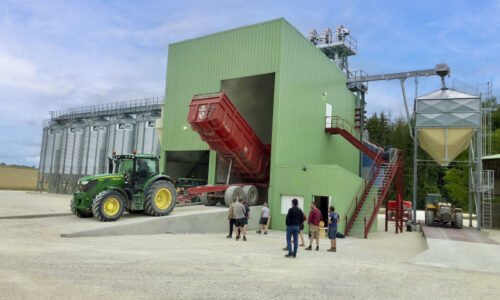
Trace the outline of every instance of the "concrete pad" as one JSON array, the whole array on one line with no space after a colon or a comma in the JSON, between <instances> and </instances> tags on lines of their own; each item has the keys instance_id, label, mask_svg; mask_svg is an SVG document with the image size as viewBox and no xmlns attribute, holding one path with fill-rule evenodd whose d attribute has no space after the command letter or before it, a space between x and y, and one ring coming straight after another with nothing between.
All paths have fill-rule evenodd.
<instances>
[{"instance_id":1,"label":"concrete pad","mask_svg":"<svg viewBox=\"0 0 500 300\"><path fill-rule=\"evenodd\" d=\"M496 244L490 244L470 242L457 241L445 239L441 239L427 238L428 250L421 253L410 259L409 262L420 265L426 265L436 267L485 272L500 273L500 245Z\"/></svg>"},{"instance_id":2,"label":"concrete pad","mask_svg":"<svg viewBox=\"0 0 500 300\"><path fill-rule=\"evenodd\" d=\"M422 225L422 229L423 233L426 238L441 239L459 241L481 243L492 244L496 244L498 243L490 238L488 232L480 231L476 229L469 228L465 228L459 229L447 227L433 226Z\"/></svg>"}]
</instances>

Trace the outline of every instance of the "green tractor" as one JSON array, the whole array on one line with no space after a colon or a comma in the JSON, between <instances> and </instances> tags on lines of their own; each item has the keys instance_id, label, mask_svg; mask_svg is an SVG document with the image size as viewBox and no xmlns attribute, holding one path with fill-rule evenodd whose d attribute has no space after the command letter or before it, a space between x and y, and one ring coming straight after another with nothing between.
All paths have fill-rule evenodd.
<instances>
[{"instance_id":1,"label":"green tractor","mask_svg":"<svg viewBox=\"0 0 500 300\"><path fill-rule=\"evenodd\" d=\"M109 173L83 177L78 180L78 192L74 193L70 206L73 213L80 218L86 218L94 216L104 222L115 221L119 219L126 209L130 213L142 212L152 216L161 216L168 215L175 207L177 195L173 180L169 177L159 173L159 157L147 154L126 154L124 155L114 155L109 160Z\"/></svg>"},{"instance_id":2,"label":"green tractor","mask_svg":"<svg viewBox=\"0 0 500 300\"><path fill-rule=\"evenodd\" d=\"M433 194L431 193L426 195L425 216L425 225L442 224L450 224L452 227L460 229L463 227L463 218L462 209L454 207L446 198L442 198L441 194Z\"/></svg>"}]
</instances>

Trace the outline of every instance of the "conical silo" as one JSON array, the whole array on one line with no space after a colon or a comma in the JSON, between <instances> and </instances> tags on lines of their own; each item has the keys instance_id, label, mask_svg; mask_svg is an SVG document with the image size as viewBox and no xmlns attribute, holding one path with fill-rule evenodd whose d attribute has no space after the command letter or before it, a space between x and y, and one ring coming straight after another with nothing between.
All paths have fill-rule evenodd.
<instances>
[{"instance_id":1,"label":"conical silo","mask_svg":"<svg viewBox=\"0 0 500 300\"><path fill-rule=\"evenodd\" d=\"M469 146L471 138L481 125L481 103L479 97L472 95L445 88L438 90L417 98L416 123L416 129L419 145L440 165L446 166L451 162L463 151Z\"/></svg>"}]
</instances>

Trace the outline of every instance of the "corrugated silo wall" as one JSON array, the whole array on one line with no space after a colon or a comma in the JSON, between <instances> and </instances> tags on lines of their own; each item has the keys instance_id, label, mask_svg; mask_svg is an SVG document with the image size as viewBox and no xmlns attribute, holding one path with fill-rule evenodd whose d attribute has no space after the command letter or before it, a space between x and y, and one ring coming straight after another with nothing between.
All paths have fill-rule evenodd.
<instances>
[{"instance_id":1,"label":"corrugated silo wall","mask_svg":"<svg viewBox=\"0 0 500 300\"><path fill-rule=\"evenodd\" d=\"M107 172L107 157L111 157L113 150L118 154L130 153L135 150L139 153L159 155L160 151L159 139L155 129L155 122L160 116L159 112L125 116L95 119L91 118L68 121L63 124L51 124L44 127L40 157L38 184L38 189L56 193L73 193L77 188L78 179L87 175L93 175Z\"/></svg>"}]
</instances>

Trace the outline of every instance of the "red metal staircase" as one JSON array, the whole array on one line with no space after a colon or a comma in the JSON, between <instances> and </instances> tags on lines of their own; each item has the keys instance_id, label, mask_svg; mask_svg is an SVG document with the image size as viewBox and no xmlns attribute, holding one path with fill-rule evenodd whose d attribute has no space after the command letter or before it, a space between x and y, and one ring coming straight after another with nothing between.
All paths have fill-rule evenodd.
<instances>
[{"instance_id":1,"label":"red metal staircase","mask_svg":"<svg viewBox=\"0 0 500 300\"><path fill-rule=\"evenodd\" d=\"M356 195L346 213L345 218L346 224L345 235L367 238L369 232L377 217L381 205L386 198L394 181L397 192L398 207L402 207L403 179L403 173L401 152L394 148L384 153L382 148L373 143L361 141L357 136L362 136L357 129L353 127L350 123L338 116L327 117L325 132L332 134L339 134L343 137L358 149L369 156L374 161L370 170L366 175L364 179L365 183L360 189ZM396 222L396 233L402 230L402 222ZM402 220L402 212L398 212L398 217Z\"/></svg>"}]
</instances>

